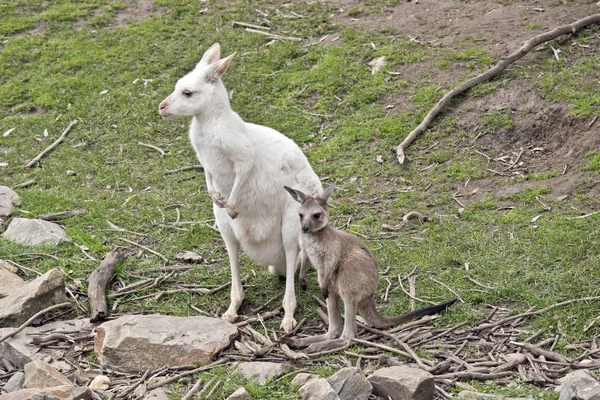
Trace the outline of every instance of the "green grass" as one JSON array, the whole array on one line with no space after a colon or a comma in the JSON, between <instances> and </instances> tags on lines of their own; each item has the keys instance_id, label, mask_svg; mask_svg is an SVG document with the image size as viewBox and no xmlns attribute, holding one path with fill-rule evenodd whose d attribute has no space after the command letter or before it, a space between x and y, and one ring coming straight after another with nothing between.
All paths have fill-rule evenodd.
<instances>
[{"instance_id":1,"label":"green grass","mask_svg":"<svg viewBox=\"0 0 600 400\"><path fill-rule=\"evenodd\" d=\"M459 69L463 78L487 68L495 62L488 52L470 44L459 50L421 45L389 28L378 31L330 25L331 8L317 3L299 3L277 8L274 2L229 1L226 5L209 3L206 13L182 0L159 0L160 12L120 28L114 26L117 16L129 3L120 1L86 0L78 2L21 0L0 5L0 133L16 128L8 137L0 137L0 161L9 164L0 170L2 184L10 186L35 178L37 185L17 191L21 197L20 217L84 207L89 213L62 222L69 236L99 260L124 237L145 244L172 260L178 251L192 250L213 261L181 275L178 279L211 288L229 281L227 257L221 237L210 228L213 216L202 173L192 171L164 176L165 170L198 163L187 139L188 119L162 120L157 112L158 103L171 92L177 79L192 69L212 42L220 41L224 55L238 51L223 81L233 95L232 106L246 120L276 128L306 148L306 153L317 174L338 183L331 216L338 227L350 220L348 230L362 234L390 279L418 268L417 295L439 302L453 295L428 277L434 277L452 287L467 303L452 307L437 323L441 326L481 320L482 305L511 301L517 312L572 298L599 294L593 276L600 274L597 240L600 234L598 216L575 220L579 210L596 210L599 200L584 193L572 197L569 204L543 199L552 207L534 225L529 221L541 212L538 198L553 188L529 189L506 199L487 195L456 217L459 206L451 194L473 191L479 179L497 179L497 184L512 183L487 172L487 160L471 151L472 132L466 132L453 112L443 113L409 150L407 165L398 166L392 149L415 127L449 87L437 76L446 70ZM562 54L570 61L556 63L551 55L537 56L507 72L512 79L535 78L538 91L551 99L568 104L573 115L584 118L598 113L598 56L581 56L581 47L564 45ZM42 272L57 267L67 273L69 283L85 290L87 276L98 265L72 244L34 250L58 256L31 259L23 255L32 251L0 239L0 256ZM597 302L569 306L531 320L531 328L564 334L558 345L588 339L600 333L596 326L584 333L582 327L598 315ZM212 296L177 294L158 301L121 300L119 311L195 315L190 303L215 316L227 308L230 295L225 291ZM243 256L241 273L249 278L244 307L255 308L276 295L275 307L283 296L283 284ZM268 12L273 31L306 38L315 38L340 31L341 41L328 45L277 41L267 46L267 39L230 26L232 21L261 22L257 9ZM288 388L291 378L264 386L248 383L224 367L210 372L226 383L217 396L221 399L244 384L256 399L300 398L297 392ZM146 269L163 264L156 256L146 253L128 258L116 274L128 284ZM491 131L512 130L516 125L512 110L504 109L481 115L481 123ZM80 120L65 141L31 170L20 166L54 141L73 118ZM309 292L298 291L297 317L316 318L312 296L319 293L313 271L309 273ZM382 232L381 225L399 223L404 214L414 209L429 215L433 220L396 233ZM386 315L404 313L409 301L395 285L388 302L379 306ZM390 73L418 63L425 71L414 81ZM389 113L384 98L398 98L412 106L405 112ZM476 88L472 95L484 96L505 83L504 77ZM359 12L370 14L397 3L366 1ZM367 62L384 55L388 63L377 75L371 75ZM494 288L479 292L465 277L464 263L470 263L469 276ZM515 390L551 397L533 386L518 382ZM598 152L589 153L587 169L599 171ZM598 31L586 30L576 40L585 45ZM138 143L153 144L167 151L166 157ZM315 372L328 376L334 368L311 367ZM108 221L137 234L110 230ZM531 180L554 176L556 171L538 175L532 170ZM167 224L179 220L194 222L174 229ZM388 283L382 279L379 286L380 300ZM511 210L498 210L506 201L516 207ZM277 327L280 320L266 321L267 327ZM493 385L482 385L487 392L497 391Z\"/></svg>"}]
</instances>

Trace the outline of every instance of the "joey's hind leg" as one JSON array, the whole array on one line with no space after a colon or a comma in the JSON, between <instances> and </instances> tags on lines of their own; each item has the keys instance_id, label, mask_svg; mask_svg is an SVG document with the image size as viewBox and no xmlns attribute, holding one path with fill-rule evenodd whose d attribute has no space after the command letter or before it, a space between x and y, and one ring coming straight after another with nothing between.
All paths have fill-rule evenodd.
<instances>
[{"instance_id":1,"label":"joey's hind leg","mask_svg":"<svg viewBox=\"0 0 600 400\"><path fill-rule=\"evenodd\" d=\"M231 323L238 318L237 312L244 298L243 286L241 281L238 257L239 244L233 233L228 225L219 223L219 218L217 218L217 224L224 240L229 258L231 270L231 296L230 305L227 311L221 317Z\"/></svg>"},{"instance_id":2,"label":"joey's hind leg","mask_svg":"<svg viewBox=\"0 0 600 400\"><path fill-rule=\"evenodd\" d=\"M352 339L357 337L357 332L356 315L357 309L356 305L348 301L344 301L344 308L345 306L344 315L344 329L341 337L344 339Z\"/></svg>"}]
</instances>

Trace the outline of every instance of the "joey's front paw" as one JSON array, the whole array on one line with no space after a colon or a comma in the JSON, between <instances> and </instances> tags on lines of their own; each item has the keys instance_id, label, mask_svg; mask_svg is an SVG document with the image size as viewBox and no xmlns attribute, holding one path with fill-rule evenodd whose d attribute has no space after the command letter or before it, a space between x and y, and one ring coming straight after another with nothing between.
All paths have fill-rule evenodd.
<instances>
[{"instance_id":1,"label":"joey's front paw","mask_svg":"<svg viewBox=\"0 0 600 400\"><path fill-rule=\"evenodd\" d=\"M234 219L239 215L238 211L233 208L229 207L228 206L227 211L228 215L233 219Z\"/></svg>"},{"instance_id":2,"label":"joey's front paw","mask_svg":"<svg viewBox=\"0 0 600 400\"><path fill-rule=\"evenodd\" d=\"M307 290L307 285L304 279L303 278L299 278L299 284L302 290L305 291Z\"/></svg>"},{"instance_id":3,"label":"joey's front paw","mask_svg":"<svg viewBox=\"0 0 600 400\"><path fill-rule=\"evenodd\" d=\"M213 191L209 191L208 193L212 200L214 204L216 204L218 207L223 208L227 207L227 201L219 192Z\"/></svg>"},{"instance_id":4,"label":"joey's front paw","mask_svg":"<svg viewBox=\"0 0 600 400\"><path fill-rule=\"evenodd\" d=\"M326 300L329 296L329 292L328 287L320 287L320 290L322 295Z\"/></svg>"}]
</instances>

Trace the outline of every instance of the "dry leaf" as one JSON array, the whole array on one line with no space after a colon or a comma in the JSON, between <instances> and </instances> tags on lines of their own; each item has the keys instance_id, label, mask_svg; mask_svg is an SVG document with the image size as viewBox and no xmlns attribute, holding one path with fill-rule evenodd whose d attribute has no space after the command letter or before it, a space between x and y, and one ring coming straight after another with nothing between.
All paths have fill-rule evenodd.
<instances>
[{"instance_id":1,"label":"dry leaf","mask_svg":"<svg viewBox=\"0 0 600 400\"><path fill-rule=\"evenodd\" d=\"M533 223L534 223L539 220L539 218L543 215L539 215L535 216L534 218L532 218L530 222Z\"/></svg>"},{"instance_id":2,"label":"dry leaf","mask_svg":"<svg viewBox=\"0 0 600 400\"><path fill-rule=\"evenodd\" d=\"M385 56L381 56L374 59L367 64L372 67L371 68L371 72L373 76L374 75L381 70L381 68L385 65L385 61L386 57Z\"/></svg>"},{"instance_id":3,"label":"dry leaf","mask_svg":"<svg viewBox=\"0 0 600 400\"><path fill-rule=\"evenodd\" d=\"M48 136L48 132L47 129L44 129L43 136L46 137Z\"/></svg>"},{"instance_id":4,"label":"dry leaf","mask_svg":"<svg viewBox=\"0 0 600 400\"><path fill-rule=\"evenodd\" d=\"M107 89L104 90L99 93L100 95L104 95L110 91Z\"/></svg>"},{"instance_id":5,"label":"dry leaf","mask_svg":"<svg viewBox=\"0 0 600 400\"><path fill-rule=\"evenodd\" d=\"M17 128L12 128L10 129L5 132L4 131L3 137L6 137L16 129Z\"/></svg>"},{"instance_id":6,"label":"dry leaf","mask_svg":"<svg viewBox=\"0 0 600 400\"><path fill-rule=\"evenodd\" d=\"M377 155L376 157L376 161L381 164L384 162L383 157L381 155Z\"/></svg>"}]
</instances>

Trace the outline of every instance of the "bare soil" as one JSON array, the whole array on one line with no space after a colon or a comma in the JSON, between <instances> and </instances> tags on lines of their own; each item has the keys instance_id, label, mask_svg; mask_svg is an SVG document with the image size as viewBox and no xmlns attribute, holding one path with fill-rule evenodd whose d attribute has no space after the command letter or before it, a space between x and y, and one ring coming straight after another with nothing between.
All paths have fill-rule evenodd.
<instances>
[{"instance_id":1,"label":"bare soil","mask_svg":"<svg viewBox=\"0 0 600 400\"><path fill-rule=\"evenodd\" d=\"M473 145L471 141L463 143L493 158L506 156L513 161L520 152L519 164L513 169L523 176L528 174L561 171L561 175L549 179L504 186L499 185L490 180L470 183L472 187L480 187L480 191L466 202L478 201L486 192L503 196L517 193L529 187L545 186L551 190L550 196L558 198L577 192L592 195L600 194L600 178L597 174L581 172L581 167L587 163L586 152L600 149L600 121L589 127L590 121L569 116L569 106L545 98L535 77L510 80L489 94L477 97L470 93L445 112L455 119L459 129L464 130L471 139L483 133ZM525 40L557 26L567 24L600 10L598 4L570 1L559 4L553 1L506 2L487 0L466 2L457 0L441 1L407 1L386 9L381 14L349 16L348 9L362 6L359 0L332 0L328 2L338 9L331 21L338 24L376 30L386 27L394 27L400 35L407 35L427 45L441 44L455 52L475 47L485 49L498 60L519 48ZM478 74L456 62L447 69L435 68L429 61L399 67L399 78L411 82L427 81L444 89L439 92L444 93L452 82L461 82ZM515 127L486 133L482 117L494 110L512 113ZM413 107L408 96L385 96L385 105L394 105L391 113L410 111ZM593 43L590 48L578 53L577 57L584 57L600 49L598 43ZM525 65L535 58L535 54L529 54L516 64ZM554 56L548 47L532 51L550 56ZM572 55L568 62L576 62Z\"/></svg>"}]
</instances>

